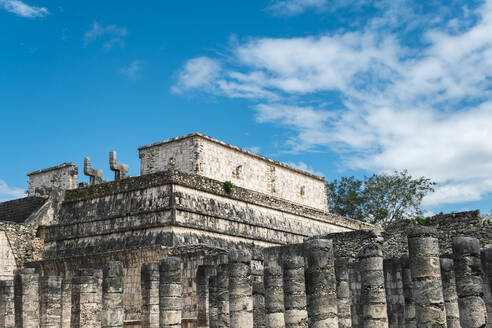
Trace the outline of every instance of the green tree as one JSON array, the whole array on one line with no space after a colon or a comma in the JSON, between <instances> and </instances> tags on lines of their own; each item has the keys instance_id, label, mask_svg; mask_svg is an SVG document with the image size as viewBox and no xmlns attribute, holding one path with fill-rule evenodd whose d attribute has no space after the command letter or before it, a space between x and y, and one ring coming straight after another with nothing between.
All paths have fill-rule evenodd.
<instances>
[{"instance_id":1,"label":"green tree","mask_svg":"<svg viewBox=\"0 0 492 328\"><path fill-rule=\"evenodd\" d=\"M336 179L332 182L327 184L327 189L330 207L333 212L343 216L349 217L360 220L363 220L364 216L364 211L363 206L366 200L363 191L363 181L357 179L353 176L349 177L343 177L339 180Z\"/></svg>"},{"instance_id":2,"label":"green tree","mask_svg":"<svg viewBox=\"0 0 492 328\"><path fill-rule=\"evenodd\" d=\"M339 180L335 180L327 185L328 194L330 206L333 212L341 215L375 224L384 226L396 220L413 218L422 215L422 210L420 206L423 197L430 192L433 192L435 183L426 177L412 178L406 169L402 171L394 171L393 174L374 174L361 180L351 177L343 177Z\"/></svg>"}]
</instances>

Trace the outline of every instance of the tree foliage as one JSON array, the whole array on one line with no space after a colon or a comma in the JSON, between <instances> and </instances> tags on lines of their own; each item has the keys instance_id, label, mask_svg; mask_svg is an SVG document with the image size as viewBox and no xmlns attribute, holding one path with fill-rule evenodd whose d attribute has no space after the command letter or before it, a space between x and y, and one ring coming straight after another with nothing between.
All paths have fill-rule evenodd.
<instances>
[{"instance_id":1,"label":"tree foliage","mask_svg":"<svg viewBox=\"0 0 492 328\"><path fill-rule=\"evenodd\" d=\"M330 206L333 212L341 215L375 224L384 226L396 220L413 218L422 215L422 210L420 206L423 197L430 192L433 192L435 183L426 177L413 178L406 170L400 171L395 171L391 174L374 174L361 180L354 177L344 177L327 184L328 195Z\"/></svg>"}]
</instances>

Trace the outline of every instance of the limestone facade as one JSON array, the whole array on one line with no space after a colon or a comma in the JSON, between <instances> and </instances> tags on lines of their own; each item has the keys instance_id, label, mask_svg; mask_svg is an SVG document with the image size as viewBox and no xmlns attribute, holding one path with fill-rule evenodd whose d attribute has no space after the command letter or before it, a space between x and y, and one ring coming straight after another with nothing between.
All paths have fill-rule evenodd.
<instances>
[{"instance_id":1,"label":"limestone facade","mask_svg":"<svg viewBox=\"0 0 492 328\"><path fill-rule=\"evenodd\" d=\"M65 163L54 167L35 171L34 171L27 174L29 178L28 187L28 192L29 196L34 196L39 195L43 196L48 195L51 190L56 189L66 190L78 188L78 167L73 163Z\"/></svg>"},{"instance_id":2,"label":"limestone facade","mask_svg":"<svg viewBox=\"0 0 492 328\"><path fill-rule=\"evenodd\" d=\"M324 179L300 170L291 167L198 133L188 135L140 147L139 152L141 160L141 175L174 169L187 173L195 174L220 181L231 181L234 185L273 196L293 202L323 210L328 210L328 204L326 194L326 184Z\"/></svg>"}]
</instances>

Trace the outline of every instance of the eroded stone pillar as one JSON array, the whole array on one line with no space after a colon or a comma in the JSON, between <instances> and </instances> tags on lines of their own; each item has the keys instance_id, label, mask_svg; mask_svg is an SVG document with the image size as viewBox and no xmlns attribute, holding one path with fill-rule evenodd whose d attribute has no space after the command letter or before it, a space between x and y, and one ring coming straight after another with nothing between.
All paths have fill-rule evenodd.
<instances>
[{"instance_id":1,"label":"eroded stone pillar","mask_svg":"<svg viewBox=\"0 0 492 328\"><path fill-rule=\"evenodd\" d=\"M416 323L415 304L412 289L413 291L413 285L409 263L409 259L407 253L400 258L402 269L402 282L404 301L404 327L409 328L414 328L417 326Z\"/></svg>"},{"instance_id":2,"label":"eroded stone pillar","mask_svg":"<svg viewBox=\"0 0 492 328\"><path fill-rule=\"evenodd\" d=\"M253 328L253 308L252 287L250 263L251 263L251 256L247 251L239 250L234 250L229 252L228 257L229 267L228 265L229 275L229 299L230 321L230 328Z\"/></svg>"},{"instance_id":3,"label":"eroded stone pillar","mask_svg":"<svg viewBox=\"0 0 492 328\"><path fill-rule=\"evenodd\" d=\"M490 246L485 248L484 248L482 256L482 261L484 264L485 276L487 277L487 281L491 290L492 290L492 247Z\"/></svg>"},{"instance_id":4,"label":"eroded stone pillar","mask_svg":"<svg viewBox=\"0 0 492 328\"><path fill-rule=\"evenodd\" d=\"M181 327L182 299L181 265L181 259L178 257L169 257L159 262L159 274L160 278L159 287L159 298L160 328L177 328Z\"/></svg>"},{"instance_id":5,"label":"eroded stone pillar","mask_svg":"<svg viewBox=\"0 0 492 328\"><path fill-rule=\"evenodd\" d=\"M71 327L74 328L93 327L97 328L101 327L101 306L102 300L101 293L99 290L100 285L99 280L102 275L101 270L93 269L83 269L78 271L72 279L72 298Z\"/></svg>"},{"instance_id":6,"label":"eroded stone pillar","mask_svg":"<svg viewBox=\"0 0 492 328\"><path fill-rule=\"evenodd\" d=\"M486 245L484 249L481 250L481 257L483 273L483 282L484 300L486 305L487 311L488 323L487 327L492 327L492 321L491 323L492 313L492 285L491 287L492 279L492 245Z\"/></svg>"},{"instance_id":7,"label":"eroded stone pillar","mask_svg":"<svg viewBox=\"0 0 492 328\"><path fill-rule=\"evenodd\" d=\"M350 285L351 307L351 311L352 327L359 328L363 326L363 309L361 297L361 284L360 263L356 257L349 257L349 279Z\"/></svg>"},{"instance_id":8,"label":"eroded stone pillar","mask_svg":"<svg viewBox=\"0 0 492 328\"><path fill-rule=\"evenodd\" d=\"M197 289L198 304L197 305L197 327L209 327L209 279L212 269L210 265L200 265L197 269L196 279Z\"/></svg>"},{"instance_id":9,"label":"eroded stone pillar","mask_svg":"<svg viewBox=\"0 0 492 328\"><path fill-rule=\"evenodd\" d=\"M142 328L159 328L159 263L144 263L141 267L141 283L142 305Z\"/></svg>"},{"instance_id":10,"label":"eroded stone pillar","mask_svg":"<svg viewBox=\"0 0 492 328\"><path fill-rule=\"evenodd\" d=\"M308 327L308 314L306 308L307 303L305 283L304 264L304 258L300 256L284 256L282 260L283 270L284 300L285 314L285 324L287 328L300 327Z\"/></svg>"},{"instance_id":11,"label":"eroded stone pillar","mask_svg":"<svg viewBox=\"0 0 492 328\"><path fill-rule=\"evenodd\" d=\"M393 293L394 287L392 261L391 259L383 259L383 267L385 284L386 300L387 304L388 322L388 326L391 328L396 328L398 325L398 319L397 314L394 307L394 300Z\"/></svg>"},{"instance_id":12,"label":"eroded stone pillar","mask_svg":"<svg viewBox=\"0 0 492 328\"><path fill-rule=\"evenodd\" d=\"M15 316L14 293L14 280L2 280L0 283L0 327L11 328L15 328Z\"/></svg>"},{"instance_id":13,"label":"eroded stone pillar","mask_svg":"<svg viewBox=\"0 0 492 328\"><path fill-rule=\"evenodd\" d=\"M285 328L284 315L284 305L283 282L283 276L281 267L276 266L264 267L264 277L265 299L265 324L267 328Z\"/></svg>"},{"instance_id":14,"label":"eroded stone pillar","mask_svg":"<svg viewBox=\"0 0 492 328\"><path fill-rule=\"evenodd\" d=\"M265 328L265 293L263 279L259 279L257 280L253 280L252 284L253 290L253 308L254 328Z\"/></svg>"},{"instance_id":15,"label":"eroded stone pillar","mask_svg":"<svg viewBox=\"0 0 492 328\"><path fill-rule=\"evenodd\" d=\"M305 256L307 261L306 278L307 307L309 322L309 327L338 327L338 314L337 301L336 284L334 264L333 247L332 240L322 239L316 239L305 242L304 247Z\"/></svg>"},{"instance_id":16,"label":"eroded stone pillar","mask_svg":"<svg viewBox=\"0 0 492 328\"><path fill-rule=\"evenodd\" d=\"M61 303L61 328L70 328L71 326L72 291L72 279L70 271L66 271L64 277L62 281L62 287L61 296L62 298Z\"/></svg>"},{"instance_id":17,"label":"eroded stone pillar","mask_svg":"<svg viewBox=\"0 0 492 328\"><path fill-rule=\"evenodd\" d=\"M15 295L15 326L19 328L38 328L40 325L39 300L39 276L33 268L27 268L16 272L14 285Z\"/></svg>"},{"instance_id":18,"label":"eroded stone pillar","mask_svg":"<svg viewBox=\"0 0 492 328\"><path fill-rule=\"evenodd\" d=\"M216 328L217 326L217 314L218 316L217 309L217 277L214 275L209 277L209 327L212 328Z\"/></svg>"},{"instance_id":19,"label":"eroded stone pillar","mask_svg":"<svg viewBox=\"0 0 492 328\"><path fill-rule=\"evenodd\" d=\"M337 257L334 261L335 270L336 286L337 303L338 315L338 324L340 328L348 328L352 327L351 308L350 294L349 275L349 270L348 265L349 261L347 257Z\"/></svg>"},{"instance_id":20,"label":"eroded stone pillar","mask_svg":"<svg viewBox=\"0 0 492 328\"><path fill-rule=\"evenodd\" d=\"M52 328L56 327L59 328L61 324L62 310L61 304L62 302L62 278L58 276L46 276L40 278L40 311L41 309L40 324L40 328Z\"/></svg>"},{"instance_id":21,"label":"eroded stone pillar","mask_svg":"<svg viewBox=\"0 0 492 328\"><path fill-rule=\"evenodd\" d=\"M432 227L419 226L407 229L408 240L409 258L413 287L413 295L415 300L416 318L418 327L446 327L446 317L443 294L440 268L439 251L439 247L436 229Z\"/></svg>"},{"instance_id":22,"label":"eroded stone pillar","mask_svg":"<svg viewBox=\"0 0 492 328\"><path fill-rule=\"evenodd\" d=\"M363 327L380 328L388 328L388 320L386 304L386 297L384 285L383 256L382 248L380 242L374 242L373 244L367 245L360 251L359 256L361 280L361 298L363 310Z\"/></svg>"},{"instance_id":23,"label":"eroded stone pillar","mask_svg":"<svg viewBox=\"0 0 492 328\"><path fill-rule=\"evenodd\" d=\"M487 314L485 304L482 298L483 294L482 283L482 274L480 252L480 245L478 239L469 237L455 237L453 240L454 266L457 292L458 296L459 311L460 323L463 328L467 328L484 327L487 322Z\"/></svg>"},{"instance_id":24,"label":"eroded stone pillar","mask_svg":"<svg viewBox=\"0 0 492 328\"><path fill-rule=\"evenodd\" d=\"M398 320L398 327L405 327L405 317L404 313L405 303L403 288L402 277L402 269L401 260L398 258L394 258L392 261L393 274L394 290L393 288L394 307Z\"/></svg>"},{"instance_id":25,"label":"eroded stone pillar","mask_svg":"<svg viewBox=\"0 0 492 328\"><path fill-rule=\"evenodd\" d=\"M102 328L123 328L124 316L125 316L123 302L123 263L116 261L111 261L104 264L103 271L102 296Z\"/></svg>"},{"instance_id":26,"label":"eroded stone pillar","mask_svg":"<svg viewBox=\"0 0 492 328\"><path fill-rule=\"evenodd\" d=\"M217 268L217 328L229 328L229 281L228 264L220 264Z\"/></svg>"},{"instance_id":27,"label":"eroded stone pillar","mask_svg":"<svg viewBox=\"0 0 492 328\"><path fill-rule=\"evenodd\" d=\"M455 274L454 271L453 260L449 258L440 258L441 274L443 290L443 295L445 304L447 327L450 328L457 328L461 327L459 321L459 317L458 298L456 288Z\"/></svg>"},{"instance_id":28,"label":"eroded stone pillar","mask_svg":"<svg viewBox=\"0 0 492 328\"><path fill-rule=\"evenodd\" d=\"M387 307L389 328L394 328L405 327L405 317L404 313L405 303L402 280L402 268L400 259L396 258L384 259L385 285L387 300Z\"/></svg>"}]
</instances>

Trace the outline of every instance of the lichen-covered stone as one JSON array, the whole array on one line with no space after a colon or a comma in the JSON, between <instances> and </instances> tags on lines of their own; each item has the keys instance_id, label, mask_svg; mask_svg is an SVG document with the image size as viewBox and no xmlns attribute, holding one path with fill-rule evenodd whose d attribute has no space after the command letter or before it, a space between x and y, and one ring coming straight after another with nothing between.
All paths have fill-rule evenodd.
<instances>
[{"instance_id":1,"label":"lichen-covered stone","mask_svg":"<svg viewBox=\"0 0 492 328\"><path fill-rule=\"evenodd\" d=\"M453 242L454 266L456 284L456 288L458 296L459 312L460 323L462 328L473 328L484 327L487 322L487 311L483 300L482 271L481 267L480 248L479 240L471 237L454 237Z\"/></svg>"},{"instance_id":2,"label":"lichen-covered stone","mask_svg":"<svg viewBox=\"0 0 492 328\"><path fill-rule=\"evenodd\" d=\"M228 261L229 285L229 301L230 323L230 328L253 328L253 310L252 287L251 271L250 267L251 257L248 252L238 250L229 252Z\"/></svg>"},{"instance_id":3,"label":"lichen-covered stone","mask_svg":"<svg viewBox=\"0 0 492 328\"><path fill-rule=\"evenodd\" d=\"M181 301L182 296L181 273L181 259L178 257L169 257L159 262L159 323L159 328L176 328L181 327Z\"/></svg>"},{"instance_id":4,"label":"lichen-covered stone","mask_svg":"<svg viewBox=\"0 0 492 328\"><path fill-rule=\"evenodd\" d=\"M335 272L333 250L333 244L331 240L321 239L314 239L304 243L306 263L307 263L306 274L306 287L309 322L309 327L338 327L338 313Z\"/></svg>"},{"instance_id":5,"label":"lichen-covered stone","mask_svg":"<svg viewBox=\"0 0 492 328\"><path fill-rule=\"evenodd\" d=\"M388 328L388 320L386 304L386 298L384 282L383 259L382 247L381 244L376 242L376 243L362 249L359 254L359 260L361 280L361 297L363 312L362 311L363 321L363 327L375 327Z\"/></svg>"},{"instance_id":6,"label":"lichen-covered stone","mask_svg":"<svg viewBox=\"0 0 492 328\"><path fill-rule=\"evenodd\" d=\"M304 269L304 258L301 256L289 256L285 253L282 260L283 276L285 319L285 324L286 328L301 327L308 327L308 319L307 306L306 289Z\"/></svg>"},{"instance_id":7,"label":"lichen-covered stone","mask_svg":"<svg viewBox=\"0 0 492 328\"><path fill-rule=\"evenodd\" d=\"M417 327L446 327L446 317L441 278L439 254L439 247L437 237L437 230L433 227L414 227L407 230L408 237L409 261L412 279L412 292L415 302Z\"/></svg>"}]
</instances>

